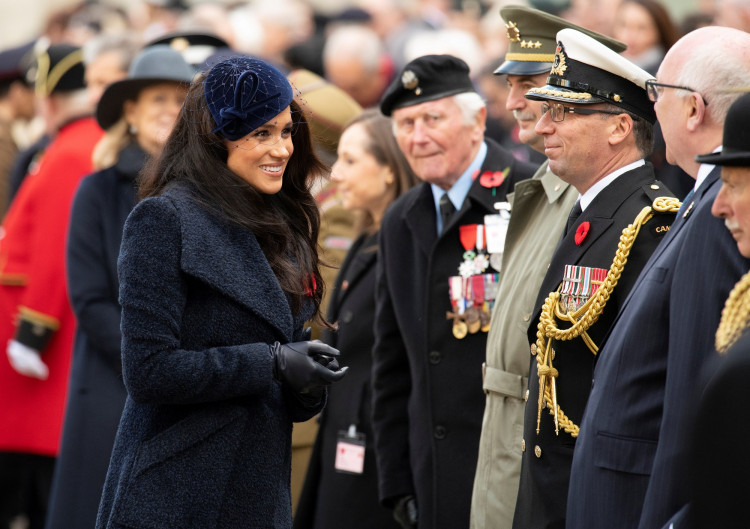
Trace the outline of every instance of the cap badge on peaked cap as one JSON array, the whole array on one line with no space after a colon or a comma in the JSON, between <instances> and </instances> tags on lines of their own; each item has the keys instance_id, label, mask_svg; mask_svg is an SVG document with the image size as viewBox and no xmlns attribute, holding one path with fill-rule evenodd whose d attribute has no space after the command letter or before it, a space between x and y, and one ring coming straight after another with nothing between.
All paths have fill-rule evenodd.
<instances>
[{"instance_id":1,"label":"cap badge on peaked cap","mask_svg":"<svg viewBox=\"0 0 750 529\"><path fill-rule=\"evenodd\" d=\"M401 77L401 81L404 88L408 90L414 90L417 96L421 94L421 88L419 88L419 80L416 74L411 70L405 70Z\"/></svg>"},{"instance_id":2,"label":"cap badge on peaked cap","mask_svg":"<svg viewBox=\"0 0 750 529\"><path fill-rule=\"evenodd\" d=\"M518 42L521 40L520 35L520 31L517 26L517 24L509 20L505 25L507 30L507 36L510 42Z\"/></svg>"},{"instance_id":3,"label":"cap badge on peaked cap","mask_svg":"<svg viewBox=\"0 0 750 529\"><path fill-rule=\"evenodd\" d=\"M561 42L559 42L556 48L554 60L552 70L551 68L550 73L563 77L567 69L565 53L564 48Z\"/></svg>"}]
</instances>

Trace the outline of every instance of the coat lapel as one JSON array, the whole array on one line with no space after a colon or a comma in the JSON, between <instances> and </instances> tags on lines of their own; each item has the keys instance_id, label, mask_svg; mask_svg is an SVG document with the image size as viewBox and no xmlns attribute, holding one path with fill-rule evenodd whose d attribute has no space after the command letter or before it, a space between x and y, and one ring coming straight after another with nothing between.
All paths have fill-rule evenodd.
<instances>
[{"instance_id":1,"label":"coat lapel","mask_svg":"<svg viewBox=\"0 0 750 529\"><path fill-rule=\"evenodd\" d=\"M342 277L343 281L338 283L338 296L336 305L340 306L351 290L375 264L377 255L377 246L378 236L376 232L375 234L365 237L357 247L356 252L351 259L343 264L340 273Z\"/></svg>"},{"instance_id":2,"label":"coat lapel","mask_svg":"<svg viewBox=\"0 0 750 529\"><path fill-rule=\"evenodd\" d=\"M413 239L419 246L425 255L429 255L431 249L437 238L436 217L436 213L431 188L429 184L425 182L420 185L419 191L408 197L410 203L405 205L404 212L404 220L409 229L414 235Z\"/></svg>"},{"instance_id":3,"label":"coat lapel","mask_svg":"<svg viewBox=\"0 0 750 529\"><path fill-rule=\"evenodd\" d=\"M181 265L185 272L203 281L244 306L276 328L285 336L292 338L294 325L288 301L254 235L243 229L216 218L191 205L183 209L184 219L182 233L182 250Z\"/></svg>"}]
</instances>

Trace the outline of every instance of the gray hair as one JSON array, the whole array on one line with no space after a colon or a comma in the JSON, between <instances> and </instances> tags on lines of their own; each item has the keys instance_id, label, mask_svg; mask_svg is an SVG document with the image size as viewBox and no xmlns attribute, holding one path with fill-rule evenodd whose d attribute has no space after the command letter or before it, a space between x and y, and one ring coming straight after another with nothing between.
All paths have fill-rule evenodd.
<instances>
[{"instance_id":1,"label":"gray hair","mask_svg":"<svg viewBox=\"0 0 750 529\"><path fill-rule=\"evenodd\" d=\"M717 123L723 123L729 108L744 92L742 88L750 87L750 68L748 68L748 58L736 53L722 53L722 50L711 46L699 46L694 49L689 60L683 65L675 83L682 86L686 86L700 93L708 103L706 108L710 119ZM688 97L688 92L681 92L679 97Z\"/></svg>"},{"instance_id":2,"label":"gray hair","mask_svg":"<svg viewBox=\"0 0 750 529\"><path fill-rule=\"evenodd\" d=\"M337 26L327 37L323 50L323 64L343 58L356 58L368 72L377 72L381 66L381 59L385 52L385 48L377 33L368 27L356 24Z\"/></svg>"},{"instance_id":3,"label":"gray hair","mask_svg":"<svg viewBox=\"0 0 750 529\"><path fill-rule=\"evenodd\" d=\"M461 111L464 120L467 125L472 125L475 123L477 115L481 110L481 109L486 107L486 102L477 92L464 92L452 96L454 101Z\"/></svg>"},{"instance_id":4,"label":"gray hair","mask_svg":"<svg viewBox=\"0 0 750 529\"><path fill-rule=\"evenodd\" d=\"M134 37L127 33L113 33L109 34L102 34L92 38L85 43L82 49L84 65L88 65L101 55L111 52L116 52L119 57L121 70L127 72L132 61L141 48L140 44Z\"/></svg>"}]
</instances>

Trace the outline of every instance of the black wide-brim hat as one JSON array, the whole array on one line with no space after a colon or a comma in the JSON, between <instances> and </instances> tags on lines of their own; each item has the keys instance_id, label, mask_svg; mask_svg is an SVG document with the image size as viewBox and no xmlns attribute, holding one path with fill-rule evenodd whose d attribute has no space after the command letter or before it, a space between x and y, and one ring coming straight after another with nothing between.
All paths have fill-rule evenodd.
<instances>
[{"instance_id":1,"label":"black wide-brim hat","mask_svg":"<svg viewBox=\"0 0 750 529\"><path fill-rule=\"evenodd\" d=\"M426 55L414 59L405 66L400 75L392 81L381 100L380 107L382 113L389 117L393 110L443 98L461 93L476 91L470 78L468 65L462 59L449 55Z\"/></svg>"},{"instance_id":2,"label":"black wide-brim hat","mask_svg":"<svg viewBox=\"0 0 750 529\"><path fill-rule=\"evenodd\" d=\"M513 75L535 75L549 72L553 66L556 47L556 34L561 30L567 28L575 29L593 38L617 52L623 52L627 46L623 43L607 36L587 29L572 23L564 19L541 10L519 5L509 5L500 9L500 14L505 23L509 43L504 62L493 72L498 75L506 74Z\"/></svg>"},{"instance_id":3,"label":"black wide-brim hat","mask_svg":"<svg viewBox=\"0 0 750 529\"><path fill-rule=\"evenodd\" d=\"M724 126L722 151L695 156L696 162L714 165L727 166L750 167L750 128L748 124L750 120L750 94L745 94L731 105L726 116Z\"/></svg>"},{"instance_id":4,"label":"black wide-brim hat","mask_svg":"<svg viewBox=\"0 0 750 529\"><path fill-rule=\"evenodd\" d=\"M610 103L636 115L653 124L656 120L653 104L648 97L645 84L653 76L603 44L585 34L573 29L567 28L557 32L557 46L553 66L548 77L546 86L533 88L526 93L525 98L533 100L552 100L568 103L585 104Z\"/></svg>"},{"instance_id":5,"label":"black wide-brim hat","mask_svg":"<svg viewBox=\"0 0 750 529\"><path fill-rule=\"evenodd\" d=\"M127 78L113 83L106 88L98 103L96 111L96 119L102 129L106 130L113 125L121 118L125 101L135 99L140 91L145 87L150 85L167 82L190 83L195 75L193 68L188 64L179 52L166 45L155 45L144 49L135 58L131 64Z\"/></svg>"}]
</instances>

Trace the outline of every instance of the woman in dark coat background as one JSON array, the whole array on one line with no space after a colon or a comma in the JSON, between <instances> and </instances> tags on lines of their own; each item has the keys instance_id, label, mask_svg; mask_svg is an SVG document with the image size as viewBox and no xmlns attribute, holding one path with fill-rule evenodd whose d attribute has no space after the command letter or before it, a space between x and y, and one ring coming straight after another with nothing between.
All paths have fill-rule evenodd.
<instances>
[{"instance_id":1,"label":"woman in dark coat background","mask_svg":"<svg viewBox=\"0 0 750 529\"><path fill-rule=\"evenodd\" d=\"M107 132L94 151L94 167L100 169L82 180L73 202L67 248L67 267L68 285L77 325L61 448L56 464L52 493L46 524L46 529L63 529L93 527L116 433L126 396L121 371L120 306L118 302L118 283L116 266L124 223L136 201L135 181L148 156L158 155L174 125L192 77L192 70L179 53L165 46L157 46L143 51L135 58L127 78L111 85L100 100L97 110L97 122Z\"/></svg>"},{"instance_id":2,"label":"woman in dark coat background","mask_svg":"<svg viewBox=\"0 0 750 529\"><path fill-rule=\"evenodd\" d=\"M144 171L139 187L140 201L126 221L118 264L120 287L123 375L128 394L114 447L95 527L99 528L261 529L291 527L290 463L292 422L310 419L325 406L326 387L346 374L335 361L338 350L310 339L302 324L317 316L322 293L316 243L319 225L318 208L309 190L311 181L325 170L313 153L308 126L293 97L291 86L278 70L258 59L236 57L220 62L194 81L161 156Z\"/></svg>"},{"instance_id":3,"label":"woman in dark coat background","mask_svg":"<svg viewBox=\"0 0 750 529\"><path fill-rule=\"evenodd\" d=\"M360 213L360 233L343 263L336 280L327 317L338 324L338 332L324 331L324 341L341 350L341 361L349 367L349 373L344 380L330 389L328 403L321 417L321 422L294 523L295 529L335 529L339 528L384 529L399 527L389 511L378 503L377 481L370 414L370 383L371 347L374 342L373 323L375 308L375 269L380 221L390 203L418 182L394 139L391 120L376 110L367 110L348 124L342 132L338 147L338 157L332 169L331 179L336 182L344 208ZM336 454L344 449L355 463L350 465ZM355 462L363 451L364 455L363 466Z\"/></svg>"}]
</instances>

